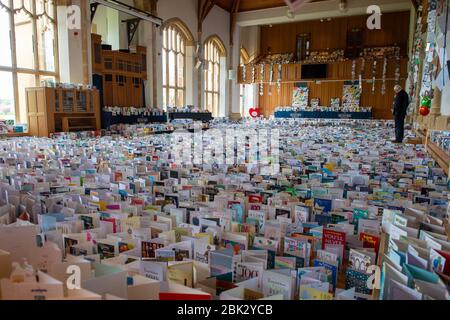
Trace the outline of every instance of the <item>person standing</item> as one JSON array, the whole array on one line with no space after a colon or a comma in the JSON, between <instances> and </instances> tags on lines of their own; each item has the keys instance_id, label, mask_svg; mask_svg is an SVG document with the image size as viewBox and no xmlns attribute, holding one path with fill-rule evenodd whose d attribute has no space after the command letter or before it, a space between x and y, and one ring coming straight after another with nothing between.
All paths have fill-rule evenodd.
<instances>
[{"instance_id":1,"label":"person standing","mask_svg":"<svg viewBox=\"0 0 450 320\"><path fill-rule=\"evenodd\" d=\"M394 99L393 108L393 112L395 123L395 137L396 135L395 143L403 143L404 137L404 131L405 119L407 114L407 110L409 105L409 97L405 90L399 85L397 85L393 88L396 94Z\"/></svg>"}]
</instances>

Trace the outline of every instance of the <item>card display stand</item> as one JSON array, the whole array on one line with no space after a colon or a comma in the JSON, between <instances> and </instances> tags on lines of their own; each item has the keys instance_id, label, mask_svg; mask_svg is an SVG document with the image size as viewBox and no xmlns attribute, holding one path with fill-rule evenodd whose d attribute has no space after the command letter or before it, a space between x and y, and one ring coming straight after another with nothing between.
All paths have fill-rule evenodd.
<instances>
[{"instance_id":1,"label":"card display stand","mask_svg":"<svg viewBox=\"0 0 450 320\"><path fill-rule=\"evenodd\" d=\"M47 137L52 133L59 132L94 131L100 130L100 109L99 94L98 90L39 87L37 88L26 88L27 109L29 132L30 136Z\"/></svg>"},{"instance_id":2,"label":"card display stand","mask_svg":"<svg viewBox=\"0 0 450 320\"><path fill-rule=\"evenodd\" d=\"M290 119L291 118L319 119L358 119L362 120L367 119L367 120L372 119L372 112L335 112L303 111L297 111L299 112L291 111L280 111L275 113L275 118L281 119L284 118Z\"/></svg>"},{"instance_id":3,"label":"card display stand","mask_svg":"<svg viewBox=\"0 0 450 320\"><path fill-rule=\"evenodd\" d=\"M147 123L145 124L152 123L163 123L167 122L167 114L165 113L162 115L150 115L146 116L142 115L131 115L127 116L121 115L115 115L111 112L102 111L102 129L108 129L111 125L120 124L128 124Z\"/></svg>"},{"instance_id":4,"label":"card display stand","mask_svg":"<svg viewBox=\"0 0 450 320\"><path fill-rule=\"evenodd\" d=\"M192 113L186 112L187 113L181 112L176 112L172 113L169 113L169 117L170 121L174 120L187 119L191 119L195 121L205 121L205 122L213 120L212 114L208 112L201 113L197 113L193 112Z\"/></svg>"}]
</instances>

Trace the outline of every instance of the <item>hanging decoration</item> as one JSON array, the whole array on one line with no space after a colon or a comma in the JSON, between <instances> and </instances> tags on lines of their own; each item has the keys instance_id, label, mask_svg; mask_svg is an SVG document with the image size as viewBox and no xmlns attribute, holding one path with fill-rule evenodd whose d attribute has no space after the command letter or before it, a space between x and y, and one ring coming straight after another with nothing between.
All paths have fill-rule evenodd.
<instances>
[{"instance_id":1,"label":"hanging decoration","mask_svg":"<svg viewBox=\"0 0 450 320\"><path fill-rule=\"evenodd\" d=\"M421 106L419 110L420 115L425 116L429 115L432 101L429 96L429 92L426 92L421 102Z\"/></svg>"},{"instance_id":2,"label":"hanging decoration","mask_svg":"<svg viewBox=\"0 0 450 320\"><path fill-rule=\"evenodd\" d=\"M431 106L431 99L427 96L426 96L422 99L421 106L424 106L430 108Z\"/></svg>"},{"instance_id":3,"label":"hanging decoration","mask_svg":"<svg viewBox=\"0 0 450 320\"><path fill-rule=\"evenodd\" d=\"M361 66L359 78L359 86L362 91L362 84L363 78L365 71L365 58L361 58Z\"/></svg>"},{"instance_id":4,"label":"hanging decoration","mask_svg":"<svg viewBox=\"0 0 450 320\"><path fill-rule=\"evenodd\" d=\"M372 94L375 94L375 84L376 80L377 64L377 60L374 59L373 63L372 72Z\"/></svg>"},{"instance_id":5,"label":"hanging decoration","mask_svg":"<svg viewBox=\"0 0 450 320\"><path fill-rule=\"evenodd\" d=\"M273 77L274 73L273 75L273 63L270 64L269 81L269 96L273 95L272 94Z\"/></svg>"},{"instance_id":6,"label":"hanging decoration","mask_svg":"<svg viewBox=\"0 0 450 320\"><path fill-rule=\"evenodd\" d=\"M273 65L271 62L270 66L270 70L269 81L270 85L273 85L273 74L274 76L273 71Z\"/></svg>"},{"instance_id":7,"label":"hanging decoration","mask_svg":"<svg viewBox=\"0 0 450 320\"><path fill-rule=\"evenodd\" d=\"M410 79L409 83L410 83L409 93L413 100L417 102L417 87L419 79L420 59L420 53L423 47L422 33L423 25L423 7L419 6L417 14L418 15L415 34L414 39L414 50L409 64L410 68L409 76L410 74Z\"/></svg>"},{"instance_id":8,"label":"hanging decoration","mask_svg":"<svg viewBox=\"0 0 450 320\"><path fill-rule=\"evenodd\" d=\"M265 65L264 63L260 65L260 96L263 96L264 94L264 87L265 71Z\"/></svg>"},{"instance_id":9,"label":"hanging decoration","mask_svg":"<svg viewBox=\"0 0 450 320\"><path fill-rule=\"evenodd\" d=\"M420 115L424 116L424 117L429 115L430 113L430 109L424 106L422 106L419 110Z\"/></svg>"},{"instance_id":10,"label":"hanging decoration","mask_svg":"<svg viewBox=\"0 0 450 320\"><path fill-rule=\"evenodd\" d=\"M277 83L277 87L278 95L280 94L281 90L281 86L282 70L282 64L278 64L278 72Z\"/></svg>"},{"instance_id":11,"label":"hanging decoration","mask_svg":"<svg viewBox=\"0 0 450 320\"><path fill-rule=\"evenodd\" d=\"M355 81L356 75L356 60L353 60L352 63L352 81Z\"/></svg>"},{"instance_id":12,"label":"hanging decoration","mask_svg":"<svg viewBox=\"0 0 450 320\"><path fill-rule=\"evenodd\" d=\"M400 84L400 67L401 65L400 52L396 52L396 60L395 77L395 84L398 85Z\"/></svg>"},{"instance_id":13,"label":"hanging decoration","mask_svg":"<svg viewBox=\"0 0 450 320\"><path fill-rule=\"evenodd\" d=\"M256 73L255 66L256 65L252 64L252 83L255 83L256 77Z\"/></svg>"},{"instance_id":14,"label":"hanging decoration","mask_svg":"<svg viewBox=\"0 0 450 320\"><path fill-rule=\"evenodd\" d=\"M425 92L432 93L433 75L433 70L434 66L433 61L436 55L436 46L435 39L437 12L437 0L429 0L428 4L427 33L426 37L427 41L426 48L426 55L423 64L421 90L420 95L423 96L427 95Z\"/></svg>"},{"instance_id":15,"label":"hanging decoration","mask_svg":"<svg viewBox=\"0 0 450 320\"><path fill-rule=\"evenodd\" d=\"M386 57L385 56L383 63L383 68L382 83L381 94L384 95L385 95L386 91L386 83L387 65L388 61Z\"/></svg>"},{"instance_id":16,"label":"hanging decoration","mask_svg":"<svg viewBox=\"0 0 450 320\"><path fill-rule=\"evenodd\" d=\"M244 84L246 81L246 72L247 74L246 69L246 65L244 64L242 68L242 77Z\"/></svg>"}]
</instances>

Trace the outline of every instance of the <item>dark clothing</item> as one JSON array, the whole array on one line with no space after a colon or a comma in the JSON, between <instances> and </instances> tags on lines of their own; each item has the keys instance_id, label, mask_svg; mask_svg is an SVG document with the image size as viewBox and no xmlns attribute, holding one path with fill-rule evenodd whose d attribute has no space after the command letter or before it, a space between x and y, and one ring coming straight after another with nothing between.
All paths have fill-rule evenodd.
<instances>
[{"instance_id":1,"label":"dark clothing","mask_svg":"<svg viewBox=\"0 0 450 320\"><path fill-rule=\"evenodd\" d=\"M409 97L406 91L402 90L397 94L395 95L394 102L393 115L397 117L397 116L402 117L406 117L407 111L409 104Z\"/></svg>"},{"instance_id":2,"label":"dark clothing","mask_svg":"<svg viewBox=\"0 0 450 320\"><path fill-rule=\"evenodd\" d=\"M395 116L395 134L396 138L395 141L399 143L402 143L404 139L404 131L405 117Z\"/></svg>"},{"instance_id":3,"label":"dark clothing","mask_svg":"<svg viewBox=\"0 0 450 320\"><path fill-rule=\"evenodd\" d=\"M405 118L407 114L407 110L409 105L409 97L406 91L402 90L395 96L394 103L393 113L395 121L395 128L396 142L402 143L404 139L404 130Z\"/></svg>"}]
</instances>

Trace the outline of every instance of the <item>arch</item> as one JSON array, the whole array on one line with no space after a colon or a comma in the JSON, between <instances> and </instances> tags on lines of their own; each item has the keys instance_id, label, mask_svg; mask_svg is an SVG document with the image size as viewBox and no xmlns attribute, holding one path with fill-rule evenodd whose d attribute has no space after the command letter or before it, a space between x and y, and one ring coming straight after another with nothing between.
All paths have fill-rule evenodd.
<instances>
[{"instance_id":1,"label":"arch","mask_svg":"<svg viewBox=\"0 0 450 320\"><path fill-rule=\"evenodd\" d=\"M169 27L175 27L183 36L187 46L194 46L195 41L193 36L187 25L180 19L178 18L173 18L166 20L161 27L161 31Z\"/></svg>"},{"instance_id":2,"label":"arch","mask_svg":"<svg viewBox=\"0 0 450 320\"><path fill-rule=\"evenodd\" d=\"M243 62L243 64L248 64L250 61L250 57L247 50L243 47L241 47L240 52L240 58Z\"/></svg>"},{"instance_id":3,"label":"arch","mask_svg":"<svg viewBox=\"0 0 450 320\"><path fill-rule=\"evenodd\" d=\"M219 55L222 57L226 57L227 55L227 51L225 46L219 36L215 35L211 35L204 41L204 45L205 45L209 42L213 42L217 47L219 50Z\"/></svg>"}]
</instances>

